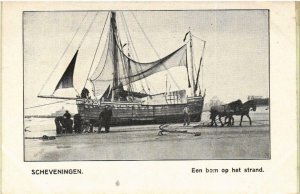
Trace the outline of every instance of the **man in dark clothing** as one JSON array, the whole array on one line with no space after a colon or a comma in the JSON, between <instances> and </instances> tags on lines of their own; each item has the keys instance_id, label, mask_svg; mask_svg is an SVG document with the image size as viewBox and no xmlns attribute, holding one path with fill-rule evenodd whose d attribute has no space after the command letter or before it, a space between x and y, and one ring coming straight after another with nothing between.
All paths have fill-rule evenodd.
<instances>
[{"instance_id":1,"label":"man in dark clothing","mask_svg":"<svg viewBox=\"0 0 300 194\"><path fill-rule=\"evenodd\" d=\"M88 89L84 87L81 93L81 98L89 98L89 90Z\"/></svg>"},{"instance_id":2,"label":"man in dark clothing","mask_svg":"<svg viewBox=\"0 0 300 194\"><path fill-rule=\"evenodd\" d=\"M190 123L189 108L190 107L186 106L183 111L184 115L184 122L183 126L187 126L186 125L188 126Z\"/></svg>"},{"instance_id":3,"label":"man in dark clothing","mask_svg":"<svg viewBox=\"0 0 300 194\"><path fill-rule=\"evenodd\" d=\"M75 133L81 133L82 131L82 119L80 114L75 114L74 117L74 129Z\"/></svg>"},{"instance_id":4,"label":"man in dark clothing","mask_svg":"<svg viewBox=\"0 0 300 194\"><path fill-rule=\"evenodd\" d=\"M68 111L67 109L65 113L63 116L65 119L64 123L65 127L67 133L72 133L73 131L72 125L73 127L73 121L71 119L71 115Z\"/></svg>"},{"instance_id":5,"label":"man in dark clothing","mask_svg":"<svg viewBox=\"0 0 300 194\"><path fill-rule=\"evenodd\" d=\"M101 132L101 128L104 126L105 128L105 132L108 133L109 131L110 126L110 122L112 115L112 109L107 105L106 105L103 111L100 113L99 117L100 123L98 131L99 134Z\"/></svg>"},{"instance_id":6,"label":"man in dark clothing","mask_svg":"<svg viewBox=\"0 0 300 194\"><path fill-rule=\"evenodd\" d=\"M71 117L71 115L68 111L67 109L64 115L63 115L66 119L70 119Z\"/></svg>"}]
</instances>

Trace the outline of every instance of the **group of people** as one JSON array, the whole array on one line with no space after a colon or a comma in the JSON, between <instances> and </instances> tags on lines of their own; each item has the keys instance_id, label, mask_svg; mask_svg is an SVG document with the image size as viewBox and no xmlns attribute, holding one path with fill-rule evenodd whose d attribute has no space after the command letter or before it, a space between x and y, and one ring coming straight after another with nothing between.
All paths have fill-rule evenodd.
<instances>
[{"instance_id":1,"label":"group of people","mask_svg":"<svg viewBox=\"0 0 300 194\"><path fill-rule=\"evenodd\" d=\"M72 117L68 110L67 110L63 116L59 116L55 118L56 132L57 134L61 134L65 133L69 134L73 133L73 131L76 133L82 133L84 128L84 127L88 126L89 127L89 131L87 132L93 132L93 124L89 123L84 122L84 121L79 113L74 115L73 120L70 118ZM95 122L98 126L98 133L100 133L103 126L105 128L105 132L108 133L110 129L110 124L112 116L112 110L110 106L106 105L99 115L99 120Z\"/></svg>"},{"instance_id":2,"label":"group of people","mask_svg":"<svg viewBox=\"0 0 300 194\"><path fill-rule=\"evenodd\" d=\"M67 110L63 116L59 116L55 118L56 132L57 134L70 133L68 134L73 133L73 128L76 134L81 132L82 121L81 116L80 114L75 114L74 117L74 121L70 118L72 117L68 110ZM74 129L73 126L73 122L74 124Z\"/></svg>"}]
</instances>

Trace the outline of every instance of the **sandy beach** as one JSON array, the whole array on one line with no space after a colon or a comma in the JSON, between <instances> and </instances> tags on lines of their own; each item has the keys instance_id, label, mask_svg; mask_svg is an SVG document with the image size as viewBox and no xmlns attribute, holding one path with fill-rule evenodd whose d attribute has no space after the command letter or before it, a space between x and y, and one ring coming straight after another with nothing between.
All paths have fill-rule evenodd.
<instances>
[{"instance_id":1,"label":"sandy beach","mask_svg":"<svg viewBox=\"0 0 300 194\"><path fill-rule=\"evenodd\" d=\"M159 129L159 125L111 127L111 133L95 133L75 134L62 136L58 136L53 140L30 139L27 134L25 141L25 161L70 161L93 160L178 160L201 159L270 159L270 136L268 116L268 113L256 113L251 115L253 122L251 127L246 119L242 127L238 126L239 117L235 117L236 123L234 127L210 127L199 125L199 123L192 123L187 127L183 127L182 124L170 124L169 130L186 130L189 132L201 132L200 137L193 134L181 133L165 133L161 136L158 135ZM40 132L40 134L55 135L55 131L49 129L48 131ZM53 124L48 127L53 129Z\"/></svg>"}]
</instances>

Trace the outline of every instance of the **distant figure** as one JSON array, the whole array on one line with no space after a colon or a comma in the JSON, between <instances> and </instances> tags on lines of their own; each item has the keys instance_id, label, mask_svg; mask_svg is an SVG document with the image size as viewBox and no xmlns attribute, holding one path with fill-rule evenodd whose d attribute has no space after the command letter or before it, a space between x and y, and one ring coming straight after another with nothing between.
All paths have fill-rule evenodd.
<instances>
[{"instance_id":1,"label":"distant figure","mask_svg":"<svg viewBox=\"0 0 300 194\"><path fill-rule=\"evenodd\" d=\"M72 133L73 131L73 127L72 129L73 125L73 122L71 118L71 115L68 111L67 109L64 115L63 114L64 120L64 126L66 130L66 133Z\"/></svg>"},{"instance_id":2,"label":"distant figure","mask_svg":"<svg viewBox=\"0 0 300 194\"><path fill-rule=\"evenodd\" d=\"M82 119L80 114L75 114L74 117L74 129L75 133L81 133L82 131Z\"/></svg>"},{"instance_id":3,"label":"distant figure","mask_svg":"<svg viewBox=\"0 0 300 194\"><path fill-rule=\"evenodd\" d=\"M112 110L107 104L104 109L100 114L99 117L100 123L98 131L98 133L100 133L103 126L105 127L105 132L108 133L109 131L111 118L112 116Z\"/></svg>"},{"instance_id":4,"label":"distant figure","mask_svg":"<svg viewBox=\"0 0 300 194\"><path fill-rule=\"evenodd\" d=\"M183 126L187 126L186 125L188 126L190 123L189 108L187 105L183 110L184 116L184 122Z\"/></svg>"},{"instance_id":5,"label":"distant figure","mask_svg":"<svg viewBox=\"0 0 300 194\"><path fill-rule=\"evenodd\" d=\"M89 96L89 90L88 89L84 87L81 93L81 98L87 98L88 100Z\"/></svg>"}]
</instances>

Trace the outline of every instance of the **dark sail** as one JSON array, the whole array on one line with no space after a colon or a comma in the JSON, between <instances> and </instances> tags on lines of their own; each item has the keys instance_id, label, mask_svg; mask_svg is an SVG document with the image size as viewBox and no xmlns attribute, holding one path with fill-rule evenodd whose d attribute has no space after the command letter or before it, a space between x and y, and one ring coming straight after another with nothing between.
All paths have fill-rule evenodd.
<instances>
[{"instance_id":1,"label":"dark sail","mask_svg":"<svg viewBox=\"0 0 300 194\"><path fill-rule=\"evenodd\" d=\"M69 64L66 70L62 76L55 89L55 90L63 88L70 88L74 87L73 84L73 78L74 70L77 57L78 51L77 49L77 51Z\"/></svg>"}]
</instances>

